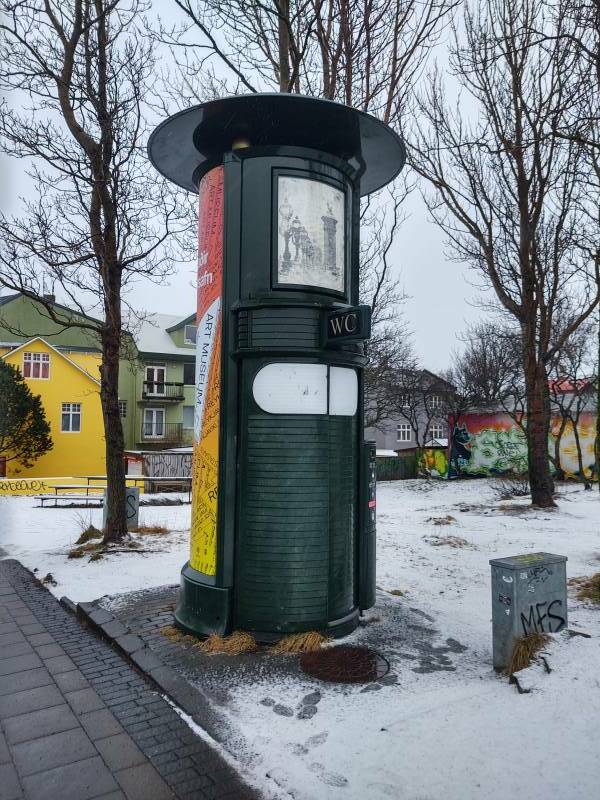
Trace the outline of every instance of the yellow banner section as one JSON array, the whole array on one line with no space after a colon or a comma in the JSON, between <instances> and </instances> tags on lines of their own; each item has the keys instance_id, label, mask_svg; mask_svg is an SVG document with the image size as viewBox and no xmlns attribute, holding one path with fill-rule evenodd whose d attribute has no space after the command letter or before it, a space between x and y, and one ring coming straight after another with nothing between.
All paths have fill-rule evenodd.
<instances>
[{"instance_id":1,"label":"yellow banner section","mask_svg":"<svg viewBox=\"0 0 600 800\"><path fill-rule=\"evenodd\" d=\"M217 533L221 368L221 309L223 250L223 167L217 167L203 177L199 186L197 298L196 382L195 404L190 555L190 567L206 575L215 576L217 569Z\"/></svg>"}]
</instances>

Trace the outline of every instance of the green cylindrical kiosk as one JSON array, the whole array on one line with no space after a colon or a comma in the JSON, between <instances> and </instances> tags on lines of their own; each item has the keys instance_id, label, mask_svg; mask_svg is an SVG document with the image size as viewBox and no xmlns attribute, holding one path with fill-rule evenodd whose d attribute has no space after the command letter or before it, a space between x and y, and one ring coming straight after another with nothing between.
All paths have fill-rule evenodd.
<instances>
[{"instance_id":1,"label":"green cylindrical kiosk","mask_svg":"<svg viewBox=\"0 0 600 800\"><path fill-rule=\"evenodd\" d=\"M183 188L199 194L198 241L196 396L190 561L183 567L176 621L184 629L202 635L245 629L261 640L314 629L341 636L356 627L359 611L375 603L375 501L373 444L363 444L363 371L366 361L364 343L370 334L369 308L359 305L359 200L396 177L405 160L403 143L389 127L367 114L333 102L286 94L253 94L209 102L170 117L153 132L148 146L150 159L159 172Z\"/></svg>"}]
</instances>

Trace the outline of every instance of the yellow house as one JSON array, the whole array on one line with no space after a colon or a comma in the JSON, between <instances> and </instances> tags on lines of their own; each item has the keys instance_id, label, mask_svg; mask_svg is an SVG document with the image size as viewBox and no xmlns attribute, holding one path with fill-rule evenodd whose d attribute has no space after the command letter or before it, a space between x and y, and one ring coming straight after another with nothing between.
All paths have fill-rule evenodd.
<instances>
[{"instance_id":1,"label":"yellow house","mask_svg":"<svg viewBox=\"0 0 600 800\"><path fill-rule=\"evenodd\" d=\"M105 475L105 441L99 391L99 375L100 357L99 353L77 351L64 348L60 351L40 337L36 337L16 347L10 348L0 346L0 356L7 362L19 368L32 392L40 396L51 430L53 449L41 457L29 468L23 468L17 463L8 461L6 477L28 477L73 476L92 474Z\"/></svg>"}]
</instances>

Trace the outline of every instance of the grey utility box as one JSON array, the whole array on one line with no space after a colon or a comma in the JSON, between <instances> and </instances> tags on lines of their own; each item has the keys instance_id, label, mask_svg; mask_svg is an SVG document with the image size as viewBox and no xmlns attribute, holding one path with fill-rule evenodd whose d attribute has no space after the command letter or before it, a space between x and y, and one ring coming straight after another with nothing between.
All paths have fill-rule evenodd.
<instances>
[{"instance_id":1,"label":"grey utility box","mask_svg":"<svg viewBox=\"0 0 600 800\"><path fill-rule=\"evenodd\" d=\"M132 487L126 486L125 491L125 505L127 525L127 530L136 530L139 526L139 499L140 489L137 487ZM106 529L106 520L107 508L105 503L103 503L103 529Z\"/></svg>"},{"instance_id":2,"label":"grey utility box","mask_svg":"<svg viewBox=\"0 0 600 800\"><path fill-rule=\"evenodd\" d=\"M493 663L495 669L502 669L509 663L515 640L532 633L554 633L567 627L566 562L568 557L542 552L490 560L491 570L493 639Z\"/></svg>"}]
</instances>

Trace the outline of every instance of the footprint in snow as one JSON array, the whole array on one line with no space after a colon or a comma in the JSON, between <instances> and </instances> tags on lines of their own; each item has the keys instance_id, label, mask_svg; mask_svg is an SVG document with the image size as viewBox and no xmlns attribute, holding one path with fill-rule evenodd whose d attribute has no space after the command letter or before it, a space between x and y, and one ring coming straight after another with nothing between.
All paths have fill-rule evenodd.
<instances>
[{"instance_id":1,"label":"footprint in snow","mask_svg":"<svg viewBox=\"0 0 600 800\"><path fill-rule=\"evenodd\" d=\"M344 787L348 784L348 780L344 777L336 773L326 770L324 766L317 762L313 762L310 766L310 770L324 783L329 786L336 787Z\"/></svg>"}]
</instances>

